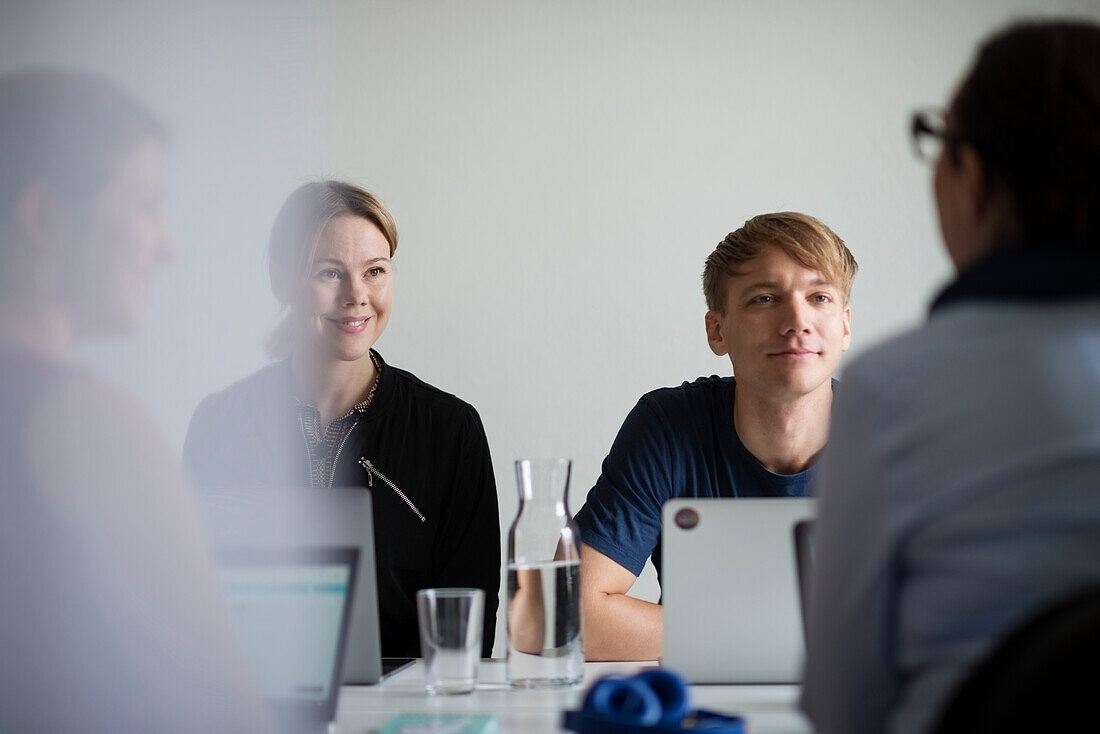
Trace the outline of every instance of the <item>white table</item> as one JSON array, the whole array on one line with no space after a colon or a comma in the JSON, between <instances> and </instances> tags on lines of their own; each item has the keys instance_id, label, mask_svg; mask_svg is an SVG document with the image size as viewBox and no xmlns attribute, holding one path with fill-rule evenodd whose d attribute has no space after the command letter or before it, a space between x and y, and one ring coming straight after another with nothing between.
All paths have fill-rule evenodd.
<instances>
[{"instance_id":1,"label":"white table","mask_svg":"<svg viewBox=\"0 0 1100 734\"><path fill-rule=\"evenodd\" d=\"M633 674L647 665L636 663L585 663L585 680L574 688L562 690L511 690L505 682L505 665L503 659L482 660L477 689L469 695L429 697L424 690L422 660L373 686L346 686L340 693L336 734L368 734L376 731L390 719L400 714L447 713L489 713L497 716L500 734L558 734L561 730L562 711L579 707L588 684L606 673ZM699 685L691 688L691 708L702 708L744 715L751 734L810 734L810 725L797 709L798 685Z\"/></svg>"}]
</instances>

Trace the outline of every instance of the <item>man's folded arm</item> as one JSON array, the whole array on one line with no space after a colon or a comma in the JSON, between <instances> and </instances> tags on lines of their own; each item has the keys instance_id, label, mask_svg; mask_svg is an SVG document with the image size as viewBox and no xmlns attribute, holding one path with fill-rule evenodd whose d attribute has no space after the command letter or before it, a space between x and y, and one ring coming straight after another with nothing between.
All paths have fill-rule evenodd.
<instances>
[{"instance_id":1,"label":"man's folded arm","mask_svg":"<svg viewBox=\"0 0 1100 734\"><path fill-rule=\"evenodd\" d=\"M637 578L635 574L593 547L582 542L581 547L582 570L581 574L585 656L588 661L655 660L662 655L662 611L659 605L625 595Z\"/></svg>"}]
</instances>

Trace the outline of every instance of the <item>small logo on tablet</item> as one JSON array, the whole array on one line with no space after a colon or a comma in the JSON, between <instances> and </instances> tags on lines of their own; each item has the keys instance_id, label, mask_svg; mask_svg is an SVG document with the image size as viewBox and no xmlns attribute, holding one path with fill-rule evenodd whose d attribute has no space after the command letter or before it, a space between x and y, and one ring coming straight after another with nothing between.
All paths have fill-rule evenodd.
<instances>
[{"instance_id":1,"label":"small logo on tablet","mask_svg":"<svg viewBox=\"0 0 1100 734\"><path fill-rule=\"evenodd\" d=\"M699 515L694 509L688 508L683 508L676 512L674 516L674 521L677 526L684 530L690 530L697 526L699 522Z\"/></svg>"}]
</instances>

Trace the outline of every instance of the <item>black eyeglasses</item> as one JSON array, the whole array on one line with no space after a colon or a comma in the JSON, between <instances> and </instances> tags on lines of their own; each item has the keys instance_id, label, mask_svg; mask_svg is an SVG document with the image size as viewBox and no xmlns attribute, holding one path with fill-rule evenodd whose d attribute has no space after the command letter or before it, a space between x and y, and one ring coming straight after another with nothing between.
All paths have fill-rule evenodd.
<instances>
[{"instance_id":1,"label":"black eyeglasses","mask_svg":"<svg viewBox=\"0 0 1100 734\"><path fill-rule=\"evenodd\" d=\"M926 109L914 112L911 121L910 132L914 151L917 157L924 161L933 162L939 158L945 146L955 146L961 139L955 134L948 131L944 115L941 111Z\"/></svg>"}]
</instances>

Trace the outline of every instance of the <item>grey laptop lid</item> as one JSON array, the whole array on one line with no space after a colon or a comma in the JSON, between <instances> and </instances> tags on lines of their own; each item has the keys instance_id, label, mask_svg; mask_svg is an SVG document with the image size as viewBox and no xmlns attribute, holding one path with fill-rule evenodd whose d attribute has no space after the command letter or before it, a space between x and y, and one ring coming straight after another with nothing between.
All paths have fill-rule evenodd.
<instances>
[{"instance_id":1,"label":"grey laptop lid","mask_svg":"<svg viewBox=\"0 0 1100 734\"><path fill-rule=\"evenodd\" d=\"M282 731L292 732L324 732L335 718L341 681L340 679L360 554L358 546L323 548L229 547L218 551L219 571L223 588L258 689L265 696Z\"/></svg>"},{"instance_id":2,"label":"grey laptop lid","mask_svg":"<svg viewBox=\"0 0 1100 734\"><path fill-rule=\"evenodd\" d=\"M678 671L695 683L790 683L800 680L804 650L793 534L795 523L814 516L813 498L733 498L729 499L680 499L668 501L663 508L662 544L663 550L662 596L664 636L662 665Z\"/></svg>"},{"instance_id":3,"label":"grey laptop lid","mask_svg":"<svg viewBox=\"0 0 1100 734\"><path fill-rule=\"evenodd\" d=\"M322 489L265 487L261 488L222 488L197 490L214 547L316 547L355 546L360 552L342 680L346 684L372 684L380 680L382 674L371 498L369 489L358 487L342 487Z\"/></svg>"}]
</instances>

